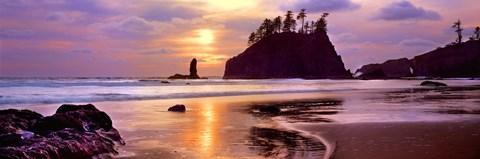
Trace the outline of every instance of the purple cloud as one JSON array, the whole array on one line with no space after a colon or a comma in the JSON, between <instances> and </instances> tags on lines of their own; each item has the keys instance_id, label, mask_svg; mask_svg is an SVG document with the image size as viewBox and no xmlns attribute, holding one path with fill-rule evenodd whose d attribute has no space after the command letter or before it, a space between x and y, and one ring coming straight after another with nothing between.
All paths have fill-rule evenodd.
<instances>
[{"instance_id":1,"label":"purple cloud","mask_svg":"<svg viewBox=\"0 0 480 159\"><path fill-rule=\"evenodd\" d=\"M97 28L111 30L124 31L143 32L148 31L152 31L156 28L155 27L152 23L140 17L134 16L119 21L104 23L95 23L90 26L92 26Z\"/></svg>"},{"instance_id":2,"label":"purple cloud","mask_svg":"<svg viewBox=\"0 0 480 159\"><path fill-rule=\"evenodd\" d=\"M107 40L112 39L108 36L104 35L92 35L84 37L84 39L89 40Z\"/></svg>"},{"instance_id":3,"label":"purple cloud","mask_svg":"<svg viewBox=\"0 0 480 159\"><path fill-rule=\"evenodd\" d=\"M201 12L192 8L190 8L176 4L174 4L179 2L169 1L162 1L161 3L157 2L148 2L147 4L141 5L140 11L141 9L142 11L138 14L140 15L144 18L148 20L164 21L168 21L174 18L189 19L202 16ZM194 2L189 2L192 3Z\"/></svg>"},{"instance_id":4,"label":"purple cloud","mask_svg":"<svg viewBox=\"0 0 480 159\"><path fill-rule=\"evenodd\" d=\"M423 47L433 47L441 45L437 43L432 41L418 38L413 38L415 39L407 39L403 40L398 44L404 46Z\"/></svg>"},{"instance_id":5,"label":"purple cloud","mask_svg":"<svg viewBox=\"0 0 480 159\"><path fill-rule=\"evenodd\" d=\"M68 17L65 13L61 12L52 12L50 13L49 13L45 16L45 20L49 22L57 22L66 23L70 23L75 21L75 19L71 18Z\"/></svg>"},{"instance_id":6,"label":"purple cloud","mask_svg":"<svg viewBox=\"0 0 480 159\"><path fill-rule=\"evenodd\" d=\"M343 10L354 10L360 8L360 5L355 3L350 0L296 0L293 5L293 9L297 11L303 8L307 9L307 11L311 13L322 12L327 12ZM292 10L292 7L289 5L283 5L280 7L284 10Z\"/></svg>"},{"instance_id":7,"label":"purple cloud","mask_svg":"<svg viewBox=\"0 0 480 159\"><path fill-rule=\"evenodd\" d=\"M345 32L347 33L336 34L338 35L332 35L330 36L332 41L335 43L350 42L354 41L358 39L358 36L357 35L350 32Z\"/></svg>"},{"instance_id":8,"label":"purple cloud","mask_svg":"<svg viewBox=\"0 0 480 159\"><path fill-rule=\"evenodd\" d=\"M154 49L151 49L147 50L142 50L138 51L138 53L145 54L166 54L177 53L178 51L170 49L160 49L158 50Z\"/></svg>"},{"instance_id":9,"label":"purple cloud","mask_svg":"<svg viewBox=\"0 0 480 159\"><path fill-rule=\"evenodd\" d=\"M178 51L170 49L142 49L124 48L109 48L108 51L113 52L126 52L130 53L145 54L169 54L178 53Z\"/></svg>"},{"instance_id":10,"label":"purple cloud","mask_svg":"<svg viewBox=\"0 0 480 159\"><path fill-rule=\"evenodd\" d=\"M421 7L417 7L408 1L401 1L399 2L395 2L388 5L380 9L378 13L374 16L374 19L379 20L395 21L402 20L438 20L442 19L441 15L438 12L430 10L427 10Z\"/></svg>"},{"instance_id":11,"label":"purple cloud","mask_svg":"<svg viewBox=\"0 0 480 159\"><path fill-rule=\"evenodd\" d=\"M28 37L34 34L35 33L31 30L11 29L0 29L0 38L19 38Z\"/></svg>"},{"instance_id":12,"label":"purple cloud","mask_svg":"<svg viewBox=\"0 0 480 159\"><path fill-rule=\"evenodd\" d=\"M76 48L71 51L72 53L81 54L91 54L96 52L92 49L88 48Z\"/></svg>"}]
</instances>

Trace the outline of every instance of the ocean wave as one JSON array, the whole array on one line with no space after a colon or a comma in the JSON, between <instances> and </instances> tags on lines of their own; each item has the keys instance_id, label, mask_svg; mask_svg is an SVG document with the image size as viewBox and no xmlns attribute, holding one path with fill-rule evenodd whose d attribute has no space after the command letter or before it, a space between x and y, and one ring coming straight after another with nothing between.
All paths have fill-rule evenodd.
<instances>
[{"instance_id":1,"label":"ocean wave","mask_svg":"<svg viewBox=\"0 0 480 159\"><path fill-rule=\"evenodd\" d=\"M167 80L171 83L161 83L165 78L90 78L86 79L78 78L69 79L61 78L57 78L47 79L43 78L37 79L33 78L0 78L0 105L31 104L74 103L111 101L150 100L160 99L183 98L227 96L263 94L290 93L321 92L378 89L405 88L420 87L420 81L412 80L371 80L367 81L361 80L314 80L292 79L238 80L209 79L191 80ZM476 80L451 80L449 81L442 81L450 86L461 85L480 85L480 81Z\"/></svg>"},{"instance_id":2,"label":"ocean wave","mask_svg":"<svg viewBox=\"0 0 480 159\"><path fill-rule=\"evenodd\" d=\"M12 97L14 96L3 97L0 101L0 105L32 104L43 104L66 103L73 103L94 102L117 101L151 100L163 99L186 98L209 97L231 96L244 95L274 94L297 93L322 92L341 91L356 90L354 89L343 89L339 90L290 90L268 91L247 91L225 92L215 92L193 93L176 93L161 95L139 95L133 94L111 93L104 93L85 95L74 95L70 96L66 95L62 96L50 96L46 95L39 97L28 96L22 97Z\"/></svg>"}]
</instances>

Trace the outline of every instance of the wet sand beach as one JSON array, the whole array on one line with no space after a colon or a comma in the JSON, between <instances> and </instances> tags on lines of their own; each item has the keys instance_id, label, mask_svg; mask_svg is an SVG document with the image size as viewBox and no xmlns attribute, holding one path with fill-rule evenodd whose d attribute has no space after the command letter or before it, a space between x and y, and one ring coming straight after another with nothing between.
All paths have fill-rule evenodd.
<instances>
[{"instance_id":1,"label":"wet sand beach","mask_svg":"<svg viewBox=\"0 0 480 159\"><path fill-rule=\"evenodd\" d=\"M296 94L277 94L196 98L113 102L103 102L93 103L97 108L106 112L113 119L113 124L120 132L127 145L119 148L120 155L116 158L267 158L274 158L292 156L300 157L310 155L317 157L323 156L323 144L311 138L302 137L298 132L283 129L274 121L267 117L256 117L249 113L249 109L252 104L259 103L309 99L317 98L324 95L316 93L300 93ZM53 114L58 107L57 104L36 106L17 106L16 109L30 109L46 115ZM185 104L188 110L184 113L172 112L165 111L171 106L177 104ZM311 145L312 149L321 151L305 151L303 145Z\"/></svg>"},{"instance_id":2,"label":"wet sand beach","mask_svg":"<svg viewBox=\"0 0 480 159\"><path fill-rule=\"evenodd\" d=\"M470 120L458 121L430 122L388 122L366 123L332 124L300 124L293 126L296 129L320 136L334 148L332 155L328 158L335 159L383 159L387 158L392 159L402 159L406 158L413 159L423 159L427 158L444 159L475 159L480 157L480 120L479 118Z\"/></svg>"},{"instance_id":3,"label":"wet sand beach","mask_svg":"<svg viewBox=\"0 0 480 159\"><path fill-rule=\"evenodd\" d=\"M108 113L127 144L119 149L120 155L116 158L466 158L479 158L480 154L476 151L480 148L480 118L478 114L480 98L479 86L458 87L346 91L309 93L296 93L190 98L134 101L104 102L93 103L99 109ZM35 106L24 105L14 107L34 110L45 115L53 114L58 104ZM280 108L281 112L277 114L258 114L258 108L272 106ZM188 110L184 113L167 112L167 108L176 104L185 104Z\"/></svg>"}]
</instances>

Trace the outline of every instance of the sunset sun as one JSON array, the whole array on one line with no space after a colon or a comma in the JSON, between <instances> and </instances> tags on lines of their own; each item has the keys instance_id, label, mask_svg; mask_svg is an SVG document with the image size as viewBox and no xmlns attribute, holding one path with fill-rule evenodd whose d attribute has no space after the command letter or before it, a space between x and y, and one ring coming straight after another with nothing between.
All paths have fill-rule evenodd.
<instances>
[{"instance_id":1,"label":"sunset sun","mask_svg":"<svg viewBox=\"0 0 480 159\"><path fill-rule=\"evenodd\" d=\"M197 41L198 43L206 45L211 44L213 43L215 38L214 33L212 30L208 29L202 29L197 31L198 37Z\"/></svg>"},{"instance_id":2,"label":"sunset sun","mask_svg":"<svg viewBox=\"0 0 480 159\"><path fill-rule=\"evenodd\" d=\"M0 159L33 158L107 158L168 159L183 158L202 159L216 158L367 159L402 158L463 159L480 158L480 43L480 0L287 0L0 0Z\"/></svg>"}]
</instances>

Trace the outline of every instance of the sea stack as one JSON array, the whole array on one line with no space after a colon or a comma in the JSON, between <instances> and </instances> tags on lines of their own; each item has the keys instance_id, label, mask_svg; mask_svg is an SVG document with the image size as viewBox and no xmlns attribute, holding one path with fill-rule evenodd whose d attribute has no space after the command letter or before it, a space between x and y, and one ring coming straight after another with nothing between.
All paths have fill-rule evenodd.
<instances>
[{"instance_id":1,"label":"sea stack","mask_svg":"<svg viewBox=\"0 0 480 159\"><path fill-rule=\"evenodd\" d=\"M197 62L196 58L193 58L190 64L190 72L189 79L198 79L200 78L197 73L197 67L196 69Z\"/></svg>"},{"instance_id":2,"label":"sea stack","mask_svg":"<svg viewBox=\"0 0 480 159\"><path fill-rule=\"evenodd\" d=\"M274 34L264 38L246 49L244 52L228 60L225 67L224 79L258 79L281 78L327 79L346 79L351 78L351 73L345 69L344 64L340 56L336 52L325 31L318 31L318 32L307 34L288 32Z\"/></svg>"},{"instance_id":3,"label":"sea stack","mask_svg":"<svg viewBox=\"0 0 480 159\"><path fill-rule=\"evenodd\" d=\"M200 78L198 74L197 73L197 67L196 69L197 62L196 58L193 58L191 62L190 61L190 66L189 71L190 69L190 73L189 75L177 74L176 74L172 76L168 77L168 79L208 79L205 77Z\"/></svg>"}]
</instances>

